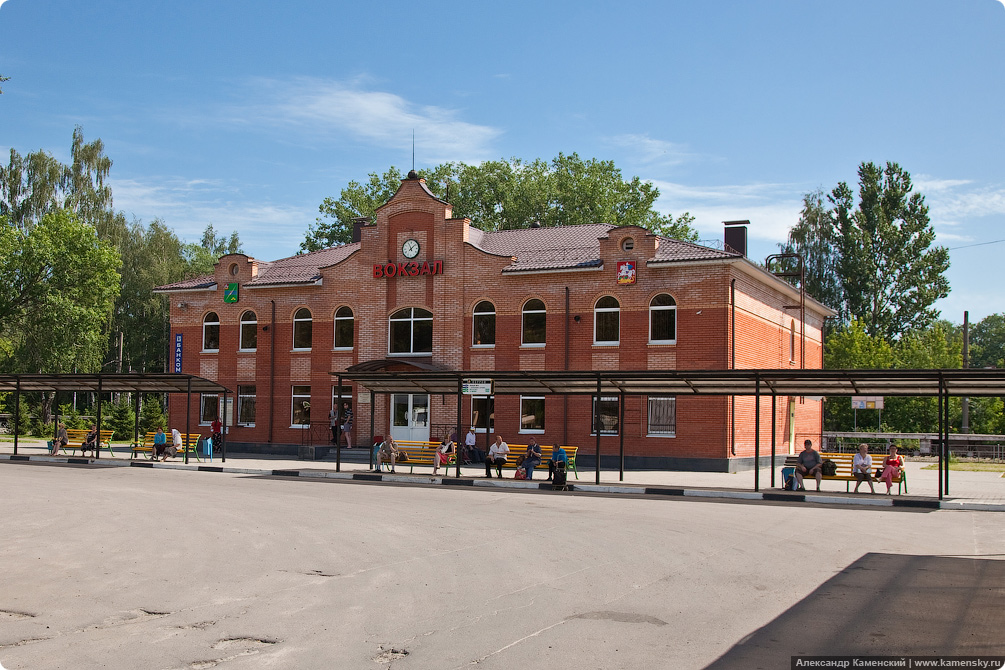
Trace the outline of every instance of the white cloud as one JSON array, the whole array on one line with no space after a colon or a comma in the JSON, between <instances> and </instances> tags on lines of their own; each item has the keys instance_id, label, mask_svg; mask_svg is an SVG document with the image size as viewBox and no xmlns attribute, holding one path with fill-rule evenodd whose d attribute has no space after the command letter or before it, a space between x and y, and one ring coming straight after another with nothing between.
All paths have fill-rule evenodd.
<instances>
[{"instance_id":1,"label":"white cloud","mask_svg":"<svg viewBox=\"0 0 1005 670\"><path fill-rule=\"evenodd\" d=\"M257 102L228 109L229 121L241 123L262 123L286 129L296 128L314 145L320 137L331 142L343 138L390 148L410 148L414 129L416 150L428 161L437 162L448 160L474 161L490 156L490 143L502 133L499 129L463 121L458 110L432 105L420 105L391 92L363 89L359 83L347 83L311 78L301 78L288 82L269 80L256 80L253 85Z\"/></svg>"},{"instance_id":2,"label":"white cloud","mask_svg":"<svg viewBox=\"0 0 1005 670\"><path fill-rule=\"evenodd\" d=\"M678 215L688 210L695 218L694 225L703 238L720 238L722 234L722 222L730 220L750 220L752 224L748 228L748 237L773 242L785 241L789 229L797 222L802 206L802 193L797 186L790 184L753 184L706 186L695 186L653 180L660 191L660 197L656 204L657 210Z\"/></svg>"},{"instance_id":3,"label":"white cloud","mask_svg":"<svg viewBox=\"0 0 1005 670\"><path fill-rule=\"evenodd\" d=\"M155 178L147 180L112 179L115 208L137 217L147 224L155 218L160 218L185 242L198 242L206 225L213 225L218 234L228 235L235 230L239 232L244 252L267 261L296 253L310 223L314 222L315 212L311 209L276 205L266 202L253 202L243 196L239 188L211 180L174 178Z\"/></svg>"},{"instance_id":4,"label":"white cloud","mask_svg":"<svg viewBox=\"0 0 1005 670\"><path fill-rule=\"evenodd\" d=\"M630 162L635 162L645 165L675 166L698 159L698 155L687 151L684 145L653 138L643 134L622 134L609 138L609 143L623 150Z\"/></svg>"}]
</instances>

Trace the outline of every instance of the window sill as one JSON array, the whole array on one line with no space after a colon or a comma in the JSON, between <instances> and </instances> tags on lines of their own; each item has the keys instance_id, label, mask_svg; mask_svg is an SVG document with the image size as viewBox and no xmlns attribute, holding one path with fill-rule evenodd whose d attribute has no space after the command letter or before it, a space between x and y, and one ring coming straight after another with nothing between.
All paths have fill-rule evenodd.
<instances>
[{"instance_id":1,"label":"window sill","mask_svg":"<svg viewBox=\"0 0 1005 670\"><path fill-rule=\"evenodd\" d=\"M620 341L616 341L614 342L593 342L592 345L594 347L620 347Z\"/></svg>"},{"instance_id":2,"label":"window sill","mask_svg":"<svg viewBox=\"0 0 1005 670\"><path fill-rule=\"evenodd\" d=\"M521 349L541 349L546 347L546 343L522 343L520 346Z\"/></svg>"},{"instance_id":3,"label":"window sill","mask_svg":"<svg viewBox=\"0 0 1005 670\"><path fill-rule=\"evenodd\" d=\"M677 433L647 433L645 437L650 438L675 438Z\"/></svg>"},{"instance_id":4,"label":"window sill","mask_svg":"<svg viewBox=\"0 0 1005 670\"><path fill-rule=\"evenodd\" d=\"M331 350L334 352L339 352L343 353L348 352L352 352L354 348L355 347L335 347Z\"/></svg>"},{"instance_id":5,"label":"window sill","mask_svg":"<svg viewBox=\"0 0 1005 670\"><path fill-rule=\"evenodd\" d=\"M474 344L470 346L473 349L493 349L495 348L495 344Z\"/></svg>"},{"instance_id":6,"label":"window sill","mask_svg":"<svg viewBox=\"0 0 1005 670\"><path fill-rule=\"evenodd\" d=\"M220 350L218 349L204 349L200 351L200 354L218 354Z\"/></svg>"},{"instance_id":7,"label":"window sill","mask_svg":"<svg viewBox=\"0 0 1005 670\"><path fill-rule=\"evenodd\" d=\"M233 427L240 428L253 428L255 427L255 423L240 423Z\"/></svg>"},{"instance_id":8,"label":"window sill","mask_svg":"<svg viewBox=\"0 0 1005 670\"><path fill-rule=\"evenodd\" d=\"M291 353L310 353L312 350L312 348L293 348L292 350L291 348Z\"/></svg>"},{"instance_id":9,"label":"window sill","mask_svg":"<svg viewBox=\"0 0 1005 670\"><path fill-rule=\"evenodd\" d=\"M544 434L546 430L542 429L522 429L518 431L518 434Z\"/></svg>"},{"instance_id":10,"label":"window sill","mask_svg":"<svg viewBox=\"0 0 1005 670\"><path fill-rule=\"evenodd\" d=\"M296 424L292 424L289 429L308 429L311 427L308 425Z\"/></svg>"},{"instance_id":11,"label":"window sill","mask_svg":"<svg viewBox=\"0 0 1005 670\"><path fill-rule=\"evenodd\" d=\"M661 346L676 345L678 341L674 340L662 340L664 341L656 340L650 340L647 344L651 346Z\"/></svg>"},{"instance_id":12,"label":"window sill","mask_svg":"<svg viewBox=\"0 0 1005 670\"><path fill-rule=\"evenodd\" d=\"M432 357L432 352L417 353L407 352L400 352L396 353L388 353L388 357Z\"/></svg>"},{"instance_id":13,"label":"window sill","mask_svg":"<svg viewBox=\"0 0 1005 670\"><path fill-rule=\"evenodd\" d=\"M237 353L257 353L257 348L254 349L239 349L238 348Z\"/></svg>"}]
</instances>

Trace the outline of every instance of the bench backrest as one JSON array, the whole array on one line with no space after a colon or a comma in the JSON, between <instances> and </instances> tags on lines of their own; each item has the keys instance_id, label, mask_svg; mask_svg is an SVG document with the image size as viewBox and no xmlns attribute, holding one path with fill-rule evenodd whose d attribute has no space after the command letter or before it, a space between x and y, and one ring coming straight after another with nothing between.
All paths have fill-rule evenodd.
<instances>
[{"instance_id":1,"label":"bench backrest","mask_svg":"<svg viewBox=\"0 0 1005 670\"><path fill-rule=\"evenodd\" d=\"M67 429L67 435L70 442L83 442L89 431L89 429ZM114 432L115 431L103 429L99 431L99 440L104 443L109 442Z\"/></svg>"}]
</instances>

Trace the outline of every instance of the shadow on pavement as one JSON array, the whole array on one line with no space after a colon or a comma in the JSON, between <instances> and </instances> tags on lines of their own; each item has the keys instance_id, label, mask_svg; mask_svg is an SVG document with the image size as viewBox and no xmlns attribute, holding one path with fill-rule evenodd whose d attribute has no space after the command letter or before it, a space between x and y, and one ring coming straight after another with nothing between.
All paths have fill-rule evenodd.
<instances>
[{"instance_id":1,"label":"shadow on pavement","mask_svg":"<svg viewBox=\"0 0 1005 670\"><path fill-rule=\"evenodd\" d=\"M768 624L751 634L706 668L716 670L790 667L790 657L797 655L825 656L910 655L916 656L973 655L995 656L1002 653L1002 631L1005 627L1005 561L971 558L898 555L870 553L862 557Z\"/></svg>"}]
</instances>

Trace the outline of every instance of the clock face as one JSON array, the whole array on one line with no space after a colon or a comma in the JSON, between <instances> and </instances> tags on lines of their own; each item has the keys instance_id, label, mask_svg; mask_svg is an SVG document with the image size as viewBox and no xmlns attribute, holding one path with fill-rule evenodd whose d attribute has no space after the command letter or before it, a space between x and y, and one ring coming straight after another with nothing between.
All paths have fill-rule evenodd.
<instances>
[{"instance_id":1,"label":"clock face","mask_svg":"<svg viewBox=\"0 0 1005 670\"><path fill-rule=\"evenodd\" d=\"M402 253L406 258L413 259L419 254L420 246L417 240L413 239L408 239L403 244L402 249Z\"/></svg>"}]
</instances>

